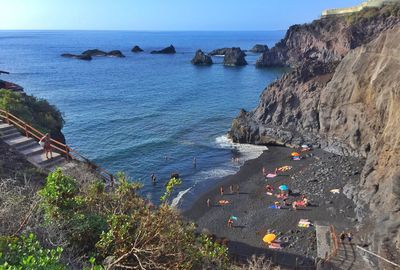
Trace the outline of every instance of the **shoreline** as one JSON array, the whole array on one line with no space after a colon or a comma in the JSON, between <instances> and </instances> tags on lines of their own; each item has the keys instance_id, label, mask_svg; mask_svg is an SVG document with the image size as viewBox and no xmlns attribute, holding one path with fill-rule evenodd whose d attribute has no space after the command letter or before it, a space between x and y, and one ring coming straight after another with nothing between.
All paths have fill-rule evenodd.
<instances>
[{"instance_id":1,"label":"shoreline","mask_svg":"<svg viewBox=\"0 0 400 270\"><path fill-rule=\"evenodd\" d=\"M182 212L182 216L198 225L198 231L229 240L228 245L231 255L248 257L254 254L266 254L281 264L291 264L297 257L306 265L313 264L316 256L316 248L315 227L305 228L296 227L298 222L301 218L309 218L312 223L321 222L332 224L339 230L345 229L354 231L357 224L354 211L356 205L341 192L345 184L355 182L358 178L364 161L354 158L340 156L318 149L313 150L304 155L305 158L299 161L293 161L288 158L293 149L277 146L271 146L258 157L245 162L235 174L227 176L218 181L206 191L198 196L190 206ZM279 185L286 184L297 195L288 197L290 201L299 199L301 193L307 195L312 205L303 210L292 210L290 206L283 209L269 209L268 207L279 199L266 195L264 187L267 183L272 185L276 190ZM289 245L278 252L274 252L263 244L262 236L269 231L273 231L289 240ZM293 166L291 170L266 181L262 174L263 165L271 173L275 168L285 165ZM238 217L233 228L228 228L226 223L231 215ZM239 185L240 189L239 194L230 194L229 185ZM231 201L228 205L220 206L215 203L221 199ZM332 194L329 190L338 188L341 190L340 194ZM225 194L220 196L220 185L224 187ZM207 206L207 198L211 198L212 207Z\"/></svg>"}]
</instances>

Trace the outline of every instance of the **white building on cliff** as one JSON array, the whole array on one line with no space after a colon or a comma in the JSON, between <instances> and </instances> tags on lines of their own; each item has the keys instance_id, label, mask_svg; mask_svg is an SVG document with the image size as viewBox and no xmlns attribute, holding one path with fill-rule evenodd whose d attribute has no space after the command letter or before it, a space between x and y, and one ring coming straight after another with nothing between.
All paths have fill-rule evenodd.
<instances>
[{"instance_id":1,"label":"white building on cliff","mask_svg":"<svg viewBox=\"0 0 400 270\"><path fill-rule=\"evenodd\" d=\"M347 8L341 8L324 10L322 13L322 17L324 17L332 15L342 15L351 13L358 12L366 8L376 7L380 7L386 4L399 3L400 3L400 0L368 0L356 6Z\"/></svg>"}]
</instances>

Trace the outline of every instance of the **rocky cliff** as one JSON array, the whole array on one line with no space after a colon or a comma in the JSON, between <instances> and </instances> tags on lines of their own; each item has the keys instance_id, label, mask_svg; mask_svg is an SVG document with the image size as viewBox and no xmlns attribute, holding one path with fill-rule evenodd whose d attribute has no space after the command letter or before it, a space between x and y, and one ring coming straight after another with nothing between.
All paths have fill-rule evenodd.
<instances>
[{"instance_id":1,"label":"rocky cliff","mask_svg":"<svg viewBox=\"0 0 400 270\"><path fill-rule=\"evenodd\" d=\"M333 16L317 20L310 24L298 25L291 26L283 39L272 48L262 54L256 63L257 67L280 66L290 66L294 67L302 63L306 60L326 62L340 61L350 50L355 48L372 40L389 26L399 23L400 11L399 7L390 5L382 8L366 9L358 13L352 14L345 16Z\"/></svg>"},{"instance_id":2,"label":"rocky cliff","mask_svg":"<svg viewBox=\"0 0 400 270\"><path fill-rule=\"evenodd\" d=\"M357 204L356 211L360 220L372 226L366 241L374 251L396 262L400 257L400 120L398 111L400 107L400 29L398 7L385 7L380 10L374 10L372 15L365 18L356 18L353 25L348 17L334 17L329 24L326 19L308 25L292 27L284 39L273 48L277 53L273 65L280 64L291 65L294 69L272 84L262 93L260 102L257 108L251 112L241 111L239 115L233 122L230 134L234 141L264 144L298 145L304 143L309 143L335 153L363 157L367 160L357 185L347 185L344 190ZM318 32L322 34L317 36L315 30L317 25L321 26ZM333 41L327 47L329 34Z\"/></svg>"}]
</instances>

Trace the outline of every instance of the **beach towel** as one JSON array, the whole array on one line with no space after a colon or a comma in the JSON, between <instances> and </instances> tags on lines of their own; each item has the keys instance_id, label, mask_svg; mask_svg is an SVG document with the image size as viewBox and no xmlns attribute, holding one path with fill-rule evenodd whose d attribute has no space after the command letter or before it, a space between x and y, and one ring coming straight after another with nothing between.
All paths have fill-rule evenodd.
<instances>
[{"instance_id":1,"label":"beach towel","mask_svg":"<svg viewBox=\"0 0 400 270\"><path fill-rule=\"evenodd\" d=\"M290 166L284 165L286 166L279 167L277 170L277 171L282 172L288 171L289 170L293 168Z\"/></svg>"},{"instance_id":2,"label":"beach towel","mask_svg":"<svg viewBox=\"0 0 400 270\"><path fill-rule=\"evenodd\" d=\"M284 199L288 198L288 195L284 194L279 194L275 196L280 199Z\"/></svg>"},{"instance_id":3,"label":"beach towel","mask_svg":"<svg viewBox=\"0 0 400 270\"><path fill-rule=\"evenodd\" d=\"M277 174L270 173L265 176L268 178L273 178L277 176Z\"/></svg>"},{"instance_id":4,"label":"beach towel","mask_svg":"<svg viewBox=\"0 0 400 270\"><path fill-rule=\"evenodd\" d=\"M305 228L307 228L313 225L311 223L308 219L300 219L299 224L298 222L298 227Z\"/></svg>"},{"instance_id":5,"label":"beach towel","mask_svg":"<svg viewBox=\"0 0 400 270\"><path fill-rule=\"evenodd\" d=\"M268 192L266 192L267 195L272 196L273 194L274 193Z\"/></svg>"},{"instance_id":6,"label":"beach towel","mask_svg":"<svg viewBox=\"0 0 400 270\"><path fill-rule=\"evenodd\" d=\"M306 205L304 201L296 201L296 206L299 207L306 207Z\"/></svg>"},{"instance_id":7,"label":"beach towel","mask_svg":"<svg viewBox=\"0 0 400 270\"><path fill-rule=\"evenodd\" d=\"M276 206L276 205L272 205L268 207L271 209L279 209L281 208Z\"/></svg>"},{"instance_id":8,"label":"beach towel","mask_svg":"<svg viewBox=\"0 0 400 270\"><path fill-rule=\"evenodd\" d=\"M272 242L274 243L271 243L268 247L272 249L282 249L282 247L280 243Z\"/></svg>"},{"instance_id":9,"label":"beach towel","mask_svg":"<svg viewBox=\"0 0 400 270\"><path fill-rule=\"evenodd\" d=\"M339 194L340 193L340 189L333 189L329 191L334 194Z\"/></svg>"},{"instance_id":10,"label":"beach towel","mask_svg":"<svg viewBox=\"0 0 400 270\"><path fill-rule=\"evenodd\" d=\"M294 161L299 161L300 159L300 157L296 156L292 158Z\"/></svg>"},{"instance_id":11,"label":"beach towel","mask_svg":"<svg viewBox=\"0 0 400 270\"><path fill-rule=\"evenodd\" d=\"M230 204L229 203L229 201L227 200L219 200L219 204L222 205Z\"/></svg>"},{"instance_id":12,"label":"beach towel","mask_svg":"<svg viewBox=\"0 0 400 270\"><path fill-rule=\"evenodd\" d=\"M235 216L231 216L230 219L237 221L239 219Z\"/></svg>"}]
</instances>

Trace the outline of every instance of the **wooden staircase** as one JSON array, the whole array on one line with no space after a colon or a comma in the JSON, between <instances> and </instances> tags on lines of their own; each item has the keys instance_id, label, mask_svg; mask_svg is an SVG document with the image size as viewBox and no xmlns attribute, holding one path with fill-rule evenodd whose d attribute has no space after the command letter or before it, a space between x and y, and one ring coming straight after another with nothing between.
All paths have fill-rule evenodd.
<instances>
[{"instance_id":1,"label":"wooden staircase","mask_svg":"<svg viewBox=\"0 0 400 270\"><path fill-rule=\"evenodd\" d=\"M23 136L13 125L5 123L0 119L0 137L5 143L14 148L19 152L26 157L27 160L35 166L43 169L50 170L54 167L63 166L67 162L66 158L57 152L53 152L52 158L47 159L43 148L35 139Z\"/></svg>"},{"instance_id":2,"label":"wooden staircase","mask_svg":"<svg viewBox=\"0 0 400 270\"><path fill-rule=\"evenodd\" d=\"M70 167L79 162L85 163L91 171L95 173L108 184L112 186L114 185L114 176L99 166L89 160L67 145L52 139L51 138L52 157L47 160L43 147L38 142L44 135L44 134L10 113L4 110L0 109L0 139L26 157L28 161L38 168L51 171L58 167Z\"/></svg>"}]
</instances>

